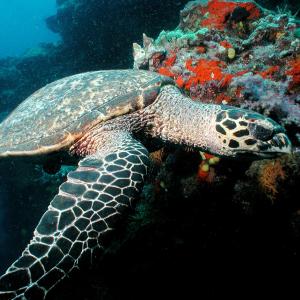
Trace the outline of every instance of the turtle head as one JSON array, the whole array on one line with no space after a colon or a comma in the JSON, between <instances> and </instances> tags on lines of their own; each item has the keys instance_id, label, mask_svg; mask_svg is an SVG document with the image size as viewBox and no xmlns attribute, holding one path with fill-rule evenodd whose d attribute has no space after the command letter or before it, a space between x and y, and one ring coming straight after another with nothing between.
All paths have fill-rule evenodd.
<instances>
[{"instance_id":1,"label":"turtle head","mask_svg":"<svg viewBox=\"0 0 300 300\"><path fill-rule=\"evenodd\" d=\"M147 120L147 131L153 136L172 143L194 148L217 155L236 158L260 158L275 157L280 154L291 152L291 143L285 133L283 127L271 119L252 111L224 105L206 104L192 100L182 94L176 87L170 85L162 88L155 102L146 108L143 113L147 115L138 119Z\"/></svg>"},{"instance_id":2,"label":"turtle head","mask_svg":"<svg viewBox=\"0 0 300 300\"><path fill-rule=\"evenodd\" d=\"M228 106L221 106L221 111L216 116L215 126L218 142L216 146L220 148L215 153L227 156L236 157L263 158L274 157L280 154L291 152L291 143L287 136L283 127L271 119L260 114L251 111Z\"/></svg>"}]
</instances>

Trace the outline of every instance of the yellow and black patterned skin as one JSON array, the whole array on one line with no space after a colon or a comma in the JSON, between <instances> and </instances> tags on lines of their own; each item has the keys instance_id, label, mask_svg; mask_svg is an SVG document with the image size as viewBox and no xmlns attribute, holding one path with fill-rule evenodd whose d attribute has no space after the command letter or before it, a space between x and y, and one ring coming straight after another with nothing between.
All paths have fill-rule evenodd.
<instances>
[{"instance_id":1,"label":"yellow and black patterned skin","mask_svg":"<svg viewBox=\"0 0 300 300\"><path fill-rule=\"evenodd\" d=\"M119 220L133 204L143 185L149 163L149 156L146 147L134 137L136 133L144 133L146 137L154 137L166 142L192 147L222 156L237 158L242 156L269 157L291 152L291 144L282 127L274 121L259 114L229 106L211 105L195 102L183 95L170 79L151 72L131 70L93 72L71 76L48 85L35 93L22 103L0 126L0 157L31 156L46 154L63 150L80 157L77 170L70 172L38 224L31 241L21 255L0 279L0 299L45 299L49 290L78 266L82 257L104 247L103 242L118 224Z\"/></svg>"}]
</instances>

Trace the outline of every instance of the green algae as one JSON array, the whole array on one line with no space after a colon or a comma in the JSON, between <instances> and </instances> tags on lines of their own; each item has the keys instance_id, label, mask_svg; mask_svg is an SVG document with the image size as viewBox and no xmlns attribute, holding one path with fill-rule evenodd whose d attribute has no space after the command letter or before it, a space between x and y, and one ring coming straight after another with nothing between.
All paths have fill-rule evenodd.
<instances>
[{"instance_id":1,"label":"green algae","mask_svg":"<svg viewBox=\"0 0 300 300\"><path fill-rule=\"evenodd\" d=\"M171 42L177 40L196 40L198 35L204 35L209 31L207 27L206 29L205 27L200 29L195 32L190 31L188 32L184 32L180 29L177 29L173 31L164 31L164 30L160 33L158 37L155 41L155 44L158 45L162 43L164 41Z\"/></svg>"}]
</instances>

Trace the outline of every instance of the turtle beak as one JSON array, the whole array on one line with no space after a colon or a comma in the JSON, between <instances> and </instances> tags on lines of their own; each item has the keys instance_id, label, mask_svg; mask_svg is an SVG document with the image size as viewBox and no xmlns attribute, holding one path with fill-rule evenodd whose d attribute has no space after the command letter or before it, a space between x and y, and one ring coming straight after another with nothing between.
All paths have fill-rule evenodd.
<instances>
[{"instance_id":1,"label":"turtle beak","mask_svg":"<svg viewBox=\"0 0 300 300\"><path fill-rule=\"evenodd\" d=\"M261 158L272 158L277 157L283 154L292 154L292 146L291 142L287 136L285 132L284 128L279 125L275 127L274 126L273 130L267 132L258 126L257 131L256 128L251 132L253 136L257 141L256 145L252 149L244 150L237 150L237 156L242 157L247 157L256 159Z\"/></svg>"},{"instance_id":2,"label":"turtle beak","mask_svg":"<svg viewBox=\"0 0 300 300\"><path fill-rule=\"evenodd\" d=\"M269 138L264 140L262 139L258 140L257 145L258 152L253 154L257 154L258 157L265 158L270 158L279 156L283 154L291 154L292 152L292 146L291 142L285 133L283 128L281 126L277 126L279 127L275 129L274 130L272 134Z\"/></svg>"},{"instance_id":3,"label":"turtle beak","mask_svg":"<svg viewBox=\"0 0 300 300\"><path fill-rule=\"evenodd\" d=\"M272 138L267 141L259 141L258 146L262 154L278 155L283 154L288 154L292 152L292 146L290 141L286 134L283 132L278 132L273 135Z\"/></svg>"},{"instance_id":4,"label":"turtle beak","mask_svg":"<svg viewBox=\"0 0 300 300\"><path fill-rule=\"evenodd\" d=\"M257 146L259 151L263 154L268 154L272 156L279 154L286 153L291 153L292 149L291 143L285 132L285 129L277 123L270 119L267 119L269 126L262 126L262 124L256 123L251 123L248 127L250 132L254 138L258 141Z\"/></svg>"}]
</instances>

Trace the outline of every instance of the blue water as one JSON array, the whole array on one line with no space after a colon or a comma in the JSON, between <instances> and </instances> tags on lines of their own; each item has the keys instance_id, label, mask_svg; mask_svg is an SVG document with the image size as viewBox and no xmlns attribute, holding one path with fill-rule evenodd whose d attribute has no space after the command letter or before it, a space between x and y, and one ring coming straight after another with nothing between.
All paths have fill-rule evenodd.
<instances>
[{"instance_id":1,"label":"blue water","mask_svg":"<svg viewBox=\"0 0 300 300\"><path fill-rule=\"evenodd\" d=\"M13 56L20 55L25 52L28 48L36 47L41 42L55 42L59 40L59 36L51 32L45 25L45 18L55 13L56 9L56 0L0 0L0 57Z\"/></svg>"}]
</instances>

